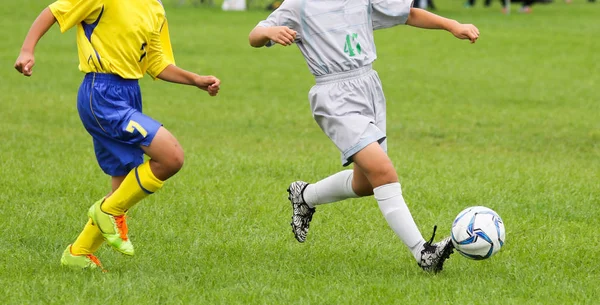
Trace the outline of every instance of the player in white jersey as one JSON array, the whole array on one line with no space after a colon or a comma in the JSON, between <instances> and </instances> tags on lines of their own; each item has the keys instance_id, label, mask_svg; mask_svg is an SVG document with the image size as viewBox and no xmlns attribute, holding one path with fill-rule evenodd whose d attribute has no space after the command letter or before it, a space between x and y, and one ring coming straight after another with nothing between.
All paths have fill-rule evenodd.
<instances>
[{"instance_id":1,"label":"player in white jersey","mask_svg":"<svg viewBox=\"0 0 600 305\"><path fill-rule=\"evenodd\" d=\"M475 26L450 20L417 8L412 8L411 0L285 0L282 5L254 28L249 35L250 45L254 47L270 46L276 44L287 46L295 42L299 48L316 80L316 85L308 92L314 119L341 152L343 166L354 163L354 170L344 170L313 184L297 180L289 186L288 191L293 210L291 226L298 242L304 242L316 205L328 203L350 198L374 195L385 218L392 229L410 250L420 267L427 271L438 272L442 270L444 262L454 250L449 236L438 243L433 243L434 236L426 242L419 231L403 198L398 176L392 163L387 154L386 135L386 105L381 82L376 72L371 68L371 64L377 57L372 31L403 24L429 29L445 29L460 39L467 39L474 43L480 35Z\"/></svg>"}]
</instances>

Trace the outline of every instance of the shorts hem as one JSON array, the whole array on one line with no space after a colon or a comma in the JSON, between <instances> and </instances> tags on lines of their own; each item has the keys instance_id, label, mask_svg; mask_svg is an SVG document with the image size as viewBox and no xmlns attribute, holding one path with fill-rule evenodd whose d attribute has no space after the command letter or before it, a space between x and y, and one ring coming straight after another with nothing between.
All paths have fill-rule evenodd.
<instances>
[{"instance_id":1,"label":"shorts hem","mask_svg":"<svg viewBox=\"0 0 600 305\"><path fill-rule=\"evenodd\" d=\"M378 133L367 137L362 139L356 144L343 152L342 153L342 164L344 167L349 165L353 162L351 157L363 149L370 144L375 142L382 143L386 139L386 135L381 132Z\"/></svg>"},{"instance_id":2,"label":"shorts hem","mask_svg":"<svg viewBox=\"0 0 600 305\"><path fill-rule=\"evenodd\" d=\"M143 163L143 158L141 162L133 162L134 166L131 167L131 169L127 169L123 166L118 168L112 168L106 169L102 168L103 172L108 175L112 177L119 177L128 175L131 171L131 170L140 165ZM138 163L140 164L135 164Z\"/></svg>"},{"instance_id":3,"label":"shorts hem","mask_svg":"<svg viewBox=\"0 0 600 305\"><path fill-rule=\"evenodd\" d=\"M152 142L158 131L163 125L160 122L158 128L149 134L140 144L142 146L148 147Z\"/></svg>"}]
</instances>

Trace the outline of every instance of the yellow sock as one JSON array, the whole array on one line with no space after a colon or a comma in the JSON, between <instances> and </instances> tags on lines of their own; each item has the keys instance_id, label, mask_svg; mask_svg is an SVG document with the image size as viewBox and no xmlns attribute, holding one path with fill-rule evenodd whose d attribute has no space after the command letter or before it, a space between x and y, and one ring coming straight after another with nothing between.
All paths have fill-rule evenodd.
<instances>
[{"instance_id":1,"label":"yellow sock","mask_svg":"<svg viewBox=\"0 0 600 305\"><path fill-rule=\"evenodd\" d=\"M161 188L164 182L155 177L151 170L149 161L146 162L135 168L129 173L115 192L104 201L101 207L104 212L115 216L122 215L134 205L142 199L155 192Z\"/></svg>"},{"instance_id":2,"label":"yellow sock","mask_svg":"<svg viewBox=\"0 0 600 305\"><path fill-rule=\"evenodd\" d=\"M89 219L83 230L78 237L71 247L71 253L74 255L86 255L91 254L97 251L102 244L104 239L98 227L93 224L91 219Z\"/></svg>"}]
</instances>

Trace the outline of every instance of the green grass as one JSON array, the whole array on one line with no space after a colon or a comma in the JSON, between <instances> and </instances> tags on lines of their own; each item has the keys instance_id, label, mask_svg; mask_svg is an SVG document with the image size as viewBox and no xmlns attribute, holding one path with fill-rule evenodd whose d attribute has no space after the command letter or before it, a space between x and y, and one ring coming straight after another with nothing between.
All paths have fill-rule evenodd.
<instances>
[{"instance_id":1,"label":"green grass","mask_svg":"<svg viewBox=\"0 0 600 305\"><path fill-rule=\"evenodd\" d=\"M389 153L401 177L405 197L425 237L436 223L440 236L449 231L454 215L467 206L484 205L495 209L506 221L507 246L490 260L476 262L454 255L448 262L443 273L433 276L422 272L387 225L372 198L350 200L318 208L306 244L296 243L289 228L290 213L285 190L289 182L299 179L315 181L340 170L339 153L313 122L306 97L313 80L297 48L251 49L247 43L247 34L268 12L224 12L209 8L169 7L170 27L178 65L200 73L218 75L223 81L221 94L216 99L194 89L143 79L145 112L159 120L178 137L186 152L186 167L157 193L131 210L130 229L137 256L127 259L105 246L97 253L110 273L69 271L61 268L58 261L64 247L75 239L86 220L86 209L109 190L109 181L96 165L90 138L80 124L75 105L77 89L83 75L78 71L74 31L61 35L55 26L38 46L34 76L27 80L11 69L27 30L46 1L23 0L3 4L0 85L2 109L0 113L0 274L0 304L500 304L590 304L598 302L600 243L600 125L599 60L600 6L582 1L535 6L533 15L500 15L499 7L462 9L460 2L437 1L440 14L479 26L482 36L475 45L453 39L448 33L402 27L376 32L379 58L375 65L383 81L388 101Z\"/></svg>"}]
</instances>

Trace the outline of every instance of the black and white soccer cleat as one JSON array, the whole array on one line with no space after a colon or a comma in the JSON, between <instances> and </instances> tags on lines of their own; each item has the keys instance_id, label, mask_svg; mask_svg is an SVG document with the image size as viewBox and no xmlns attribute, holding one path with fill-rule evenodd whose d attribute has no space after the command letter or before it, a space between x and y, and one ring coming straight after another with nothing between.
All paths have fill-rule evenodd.
<instances>
[{"instance_id":1,"label":"black and white soccer cleat","mask_svg":"<svg viewBox=\"0 0 600 305\"><path fill-rule=\"evenodd\" d=\"M444 262L446 261L453 252L454 247L450 236L437 243L432 244L436 232L437 226L434 226L433 234L429 241L425 242L423 250L421 252L421 257L419 265L422 269L428 272L438 273L438 272L442 271Z\"/></svg>"},{"instance_id":2,"label":"black and white soccer cleat","mask_svg":"<svg viewBox=\"0 0 600 305\"><path fill-rule=\"evenodd\" d=\"M288 197L292 205L293 210L291 226L296 239L300 242L305 242L311 220L316 208L310 208L305 202L303 198L303 191L309 184L300 180L295 182L291 183L287 190L289 194Z\"/></svg>"}]
</instances>

